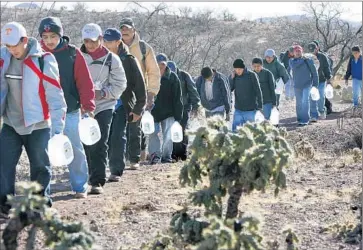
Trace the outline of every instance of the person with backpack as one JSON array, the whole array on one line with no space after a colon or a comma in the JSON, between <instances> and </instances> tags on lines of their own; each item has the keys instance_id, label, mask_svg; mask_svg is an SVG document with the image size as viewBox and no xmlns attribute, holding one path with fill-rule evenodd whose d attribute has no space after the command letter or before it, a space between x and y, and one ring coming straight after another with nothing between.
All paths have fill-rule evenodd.
<instances>
[{"instance_id":1,"label":"person with backpack","mask_svg":"<svg viewBox=\"0 0 363 250\"><path fill-rule=\"evenodd\" d=\"M123 41L128 47L130 52L138 61L141 67L147 90L147 101L146 110L150 111L154 104L154 100L160 89L160 78L161 80L160 72L153 49L150 45L141 39L136 29L134 22L131 18L123 18L120 22L120 29ZM137 123L128 123L128 153L131 166L138 167L140 160L143 161L146 159L146 139L141 130L141 119Z\"/></svg>"},{"instance_id":2,"label":"person with backpack","mask_svg":"<svg viewBox=\"0 0 363 250\"><path fill-rule=\"evenodd\" d=\"M315 40L311 41L316 44L318 48L318 51L322 53L328 58L329 66L332 76L333 78L333 68L334 62L332 58L328 54L321 50L320 46L319 41ZM329 99L325 98L325 102L326 112L327 115L331 114L333 111L333 106Z\"/></svg>"},{"instance_id":3,"label":"person with backpack","mask_svg":"<svg viewBox=\"0 0 363 250\"><path fill-rule=\"evenodd\" d=\"M290 60L289 67L292 71L296 101L296 111L298 126L305 126L309 124L310 120L310 93L312 86L318 87L318 73L313 61L313 60L303 57L303 48L299 45L294 45L294 59Z\"/></svg>"},{"instance_id":4,"label":"person with backpack","mask_svg":"<svg viewBox=\"0 0 363 250\"><path fill-rule=\"evenodd\" d=\"M263 60L260 58L253 58L252 62L253 70L253 71L257 74L262 94L263 104L263 113L265 117L265 119L269 120L270 118L272 109L276 106L275 82L273 75L270 71L263 68L262 63L263 65Z\"/></svg>"},{"instance_id":5,"label":"person with backpack","mask_svg":"<svg viewBox=\"0 0 363 250\"><path fill-rule=\"evenodd\" d=\"M188 155L187 151L188 143L188 137L185 132L186 128L187 129L190 116L196 116L198 112L200 105L200 98L194 81L189 73L178 68L175 62L169 60L167 63L168 68L173 72L177 74L181 84L181 88L183 103L183 116L181 121L181 125L183 129L183 141L179 143L173 143L173 151L172 156L174 160L180 159L184 161L186 160Z\"/></svg>"},{"instance_id":6,"label":"person with backpack","mask_svg":"<svg viewBox=\"0 0 363 250\"><path fill-rule=\"evenodd\" d=\"M85 25L82 30L82 37L83 43L81 50L88 65L95 88L95 97L96 103L95 118L99 125L101 133L101 138L96 144L85 147L90 173L89 179L91 186L90 194L99 194L103 193L103 187L106 181L106 169L108 162L108 140L113 114L117 101L126 89L127 83L125 72L120 59L117 55L111 52L101 44L103 35L100 26L93 23Z\"/></svg>"},{"instance_id":7,"label":"person with backpack","mask_svg":"<svg viewBox=\"0 0 363 250\"><path fill-rule=\"evenodd\" d=\"M7 195L15 195L16 168L24 147L28 156L30 167L30 180L38 183L43 186L39 194L47 198L49 207L53 205L50 195L51 168L48 153L47 155L48 142L54 135L63 133L65 125L65 118L67 107L62 88L59 81L59 75L58 64L53 54L43 51L39 42L34 38L28 36L24 26L17 22L5 23L1 30L1 41L5 46L1 48L0 69L0 94L0 115L3 119L3 126L0 133L0 214L7 216L11 207L7 201Z\"/></svg>"},{"instance_id":8,"label":"person with backpack","mask_svg":"<svg viewBox=\"0 0 363 250\"><path fill-rule=\"evenodd\" d=\"M216 71L215 75L210 67L204 67L201 71L201 76L197 77L196 84L197 90L200 97L202 106L205 108L205 114L207 118L217 115L224 117L225 114L226 116L225 118L228 122L230 119L231 101L230 102L231 97L228 79L222 74L217 72Z\"/></svg>"},{"instance_id":9,"label":"person with backpack","mask_svg":"<svg viewBox=\"0 0 363 250\"><path fill-rule=\"evenodd\" d=\"M349 60L346 73L344 78L345 80L346 85L348 85L348 81L350 77L352 77L353 85L353 105L355 110L359 105L359 100L361 96L362 86L362 58L361 51L359 46L353 46L351 50L352 51L352 55Z\"/></svg>"},{"instance_id":10,"label":"person with backpack","mask_svg":"<svg viewBox=\"0 0 363 250\"><path fill-rule=\"evenodd\" d=\"M86 63L81 51L69 43L69 37L63 35L63 28L60 19L56 17L47 17L42 19L38 28L41 39L41 45L44 50L53 54L57 61L59 69L60 81L64 94L67 105L67 110L64 133L70 140L73 148L74 158L68 167L70 174L70 181L73 193L75 191L75 198L86 198L88 189L88 167L84 148L80 138L78 126L81 119L81 114L93 117L93 113L95 109L95 93L93 83Z\"/></svg>"},{"instance_id":11,"label":"person with backpack","mask_svg":"<svg viewBox=\"0 0 363 250\"><path fill-rule=\"evenodd\" d=\"M161 83L160 91L156 97L155 104L151 111L152 116L154 117L155 125L155 131L149 137L149 142L150 164L152 165L162 163L172 163L173 142L171 138L171 127L175 121L181 122L183 114L183 107L180 81L177 75L173 72L170 69L167 65L168 60L166 54L160 54L156 57L159 67L160 67ZM160 131L162 134L162 138L163 142L162 147L160 141Z\"/></svg>"},{"instance_id":12,"label":"person with backpack","mask_svg":"<svg viewBox=\"0 0 363 250\"><path fill-rule=\"evenodd\" d=\"M286 69L282 63L280 62L273 49L267 49L265 52L265 58L263 61L263 67L271 72L274 76L275 82L275 87L277 82L281 79L284 82L285 86L288 82L290 78L288 73ZM276 101L277 107L279 106L280 96L278 93L276 96Z\"/></svg>"},{"instance_id":13,"label":"person with backpack","mask_svg":"<svg viewBox=\"0 0 363 250\"><path fill-rule=\"evenodd\" d=\"M288 50L280 55L280 62L282 62L289 75L289 81L286 83L285 88L285 99L288 100L293 100L295 96L294 93L294 86L293 81L291 75L289 71L289 61L294 58L293 47L292 45Z\"/></svg>"},{"instance_id":14,"label":"person with backpack","mask_svg":"<svg viewBox=\"0 0 363 250\"><path fill-rule=\"evenodd\" d=\"M308 46L309 52L315 55L319 61L319 70L318 68L319 83L318 87L320 98L318 101L311 100L311 106L310 104L311 112L311 122L317 122L319 118L323 120L326 119L325 95L325 91L327 83L330 84L331 74L330 65L328 59L326 55L320 52L317 46L314 42L312 42L308 44Z\"/></svg>"},{"instance_id":15,"label":"person with backpack","mask_svg":"<svg viewBox=\"0 0 363 250\"><path fill-rule=\"evenodd\" d=\"M120 57L126 75L127 83L127 87L126 89L118 100L113 116L110 133L108 144L109 144L109 166L111 174L108 180L111 182L119 182L120 180L126 165L126 146L127 142L126 135L126 127L128 123L135 123L140 120L146 104L146 87L139 64L135 57L130 54L128 48L122 41L122 36L119 30L114 28L109 28L104 33L103 38L105 47ZM134 166L131 170L137 170Z\"/></svg>"},{"instance_id":16,"label":"person with backpack","mask_svg":"<svg viewBox=\"0 0 363 250\"><path fill-rule=\"evenodd\" d=\"M242 126L248 122L254 122L256 113L259 109L262 113L263 107L263 101L262 94L258 77L256 73L246 68L244 61L241 59L236 59L233 64L234 72L234 76L232 76L230 80L231 84L231 91L234 92L235 98L235 109L232 127L232 131L236 132L238 126Z\"/></svg>"}]
</instances>

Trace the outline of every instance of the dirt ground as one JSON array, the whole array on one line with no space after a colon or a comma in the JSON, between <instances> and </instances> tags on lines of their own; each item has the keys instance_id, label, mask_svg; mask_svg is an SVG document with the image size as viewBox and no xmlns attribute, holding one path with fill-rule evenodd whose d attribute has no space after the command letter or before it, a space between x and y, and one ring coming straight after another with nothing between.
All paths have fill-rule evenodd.
<instances>
[{"instance_id":1,"label":"dirt ground","mask_svg":"<svg viewBox=\"0 0 363 250\"><path fill-rule=\"evenodd\" d=\"M308 161L297 158L286 171L288 186L286 190L282 190L277 198L274 198L272 189L263 194L257 192L243 199L240 205L240 211L258 213L263 221L262 230L265 240L277 240L280 244L280 249L286 249L282 232L286 227L292 227L300 238L299 250L336 250L340 249L353 250L358 249L358 245L349 245L334 239L330 233L323 233L323 228L329 225L346 222L357 223L356 215L351 209L351 205L356 204L358 195L361 191L362 169L362 163L354 163L347 147L354 147L347 135L352 126L359 125L359 119L346 119L347 123L343 129L338 129L336 118L340 116L340 112L349 108L350 104L334 104L334 113L326 120L301 128L296 128L295 115L295 102L282 100L281 109L281 124L289 130L288 140L292 146L303 137L307 138L316 149L316 155L314 159ZM76 200L71 196L67 169L55 169L52 188L54 206L65 219L81 221L90 226L96 237L99 249L111 250L128 249L140 249L141 243L151 240L159 230L164 230L168 227L175 205L181 205L188 202L188 194L194 190L190 188L181 188L178 182L179 170L183 163L166 165L150 166L144 165L141 170L133 171L126 171L120 183L106 183L104 195L90 196L84 200ZM28 173L25 155L19 164L19 179L26 180ZM46 249L39 240L37 250ZM201 208L193 208L194 212L203 213Z\"/></svg>"}]
</instances>

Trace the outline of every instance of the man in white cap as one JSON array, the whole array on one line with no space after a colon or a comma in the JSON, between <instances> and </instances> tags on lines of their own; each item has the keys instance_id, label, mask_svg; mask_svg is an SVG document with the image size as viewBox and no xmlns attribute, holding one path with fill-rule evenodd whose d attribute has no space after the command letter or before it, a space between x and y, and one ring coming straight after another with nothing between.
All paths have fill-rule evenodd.
<instances>
[{"instance_id":1,"label":"man in white cap","mask_svg":"<svg viewBox=\"0 0 363 250\"><path fill-rule=\"evenodd\" d=\"M108 162L108 140L114 109L118 100L127 87L127 82L125 72L120 59L117 55L111 52L105 47L102 44L103 35L100 26L93 23L85 25L82 31L82 36L83 44L81 49L90 71L95 87L96 105L95 118L98 122L101 132L101 139L94 145L85 147L90 174L90 179L91 189L90 194L99 194L103 193L103 187L106 181L106 169Z\"/></svg>"},{"instance_id":2,"label":"man in white cap","mask_svg":"<svg viewBox=\"0 0 363 250\"><path fill-rule=\"evenodd\" d=\"M48 142L52 135L63 133L65 123L64 119L67 107L59 80L59 73L57 61L51 53L44 52L36 39L28 36L24 27L20 23L12 22L4 25L1 31L1 41L4 46L1 50L0 68L1 72L0 86L1 92L0 98L1 116L4 122L0 135L0 181L0 213L7 214L10 208L6 196L15 194L15 182L16 168L24 146L30 162L30 181L36 181L44 187L40 193L48 198L48 205L51 206L50 191L51 169L47 149Z\"/></svg>"}]
</instances>

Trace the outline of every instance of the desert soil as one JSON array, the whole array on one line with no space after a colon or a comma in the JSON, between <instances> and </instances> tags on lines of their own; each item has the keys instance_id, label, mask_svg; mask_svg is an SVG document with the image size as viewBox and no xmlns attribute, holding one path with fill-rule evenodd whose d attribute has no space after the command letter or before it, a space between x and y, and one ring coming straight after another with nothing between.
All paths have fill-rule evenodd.
<instances>
[{"instance_id":1,"label":"desert soil","mask_svg":"<svg viewBox=\"0 0 363 250\"><path fill-rule=\"evenodd\" d=\"M348 222L357 223L357 215L351 209L351 205L357 204L357 197L361 190L362 170L362 164L353 162L351 154L347 150L354 148L354 143L347 133L353 126L361 125L361 119L346 119L346 123L343 129L338 129L336 118L340 116L341 112L349 108L351 104L334 103L334 113L328 119L302 128L297 128L295 120L295 101L286 101L281 98L281 124L287 128L289 132L287 139L292 147L303 137L308 139L315 148L315 157L311 160L295 158L290 167L286 169L288 185L287 189L281 191L278 197L274 198L272 189L263 194L257 192L243 198L240 204L240 211L258 213L263 222L262 230L265 240L277 240L280 244L282 249L286 250L282 230L288 227L292 227L300 238L299 250L336 250L340 249L355 250L359 246L346 244L334 238L331 233L324 233L322 229L329 225ZM184 188L179 185L178 179L179 171L183 163L152 166L145 165L139 170L133 171L129 170L125 172L120 183L107 183L105 187L105 193L101 195L91 196L83 200L76 200L71 196L67 169L56 169L54 174L52 190L54 206L66 220L79 220L90 226L96 237L96 242L100 249L110 250L127 249L140 249L141 243L153 239L157 232L167 229L176 205L182 205L188 202L188 196L193 190L189 188ZM18 179L27 180L28 172L26 155L23 155L18 167ZM202 208L192 208L194 212L202 214ZM46 249L39 240L37 250Z\"/></svg>"}]
</instances>

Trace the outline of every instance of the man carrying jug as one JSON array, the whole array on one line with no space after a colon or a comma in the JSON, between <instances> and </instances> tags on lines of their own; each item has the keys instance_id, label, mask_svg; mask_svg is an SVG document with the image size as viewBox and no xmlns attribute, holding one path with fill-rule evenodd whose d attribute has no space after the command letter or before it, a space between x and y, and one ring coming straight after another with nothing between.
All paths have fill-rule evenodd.
<instances>
[{"instance_id":1,"label":"man carrying jug","mask_svg":"<svg viewBox=\"0 0 363 250\"><path fill-rule=\"evenodd\" d=\"M84 26L82 33L82 38L84 43L81 48L91 74L95 87L96 104L95 117L99 125L101 133L101 139L94 145L85 147L90 173L90 182L91 186L90 194L99 194L103 193L103 187L106 181L106 169L108 162L108 142L110 129L115 106L118 100L126 88L127 82L124 69L121 62L120 58L102 45L102 31L99 25L92 23Z\"/></svg>"},{"instance_id":2,"label":"man carrying jug","mask_svg":"<svg viewBox=\"0 0 363 250\"><path fill-rule=\"evenodd\" d=\"M69 43L69 37L63 35L63 28L60 19L56 17L46 17L40 23L38 30L42 40L41 45L44 50L52 53L55 57L58 64L60 76L60 81L64 94L67 105L67 110L64 134L71 140L74 155L74 159L68 167L70 174L70 181L72 189L75 193L75 198L86 198L88 186L88 167L86 159L85 151L80 139L79 130L78 126L81 118L81 114L87 114L93 117L93 113L95 109L95 95L93 83L86 63L81 51Z\"/></svg>"},{"instance_id":3,"label":"man carrying jug","mask_svg":"<svg viewBox=\"0 0 363 250\"><path fill-rule=\"evenodd\" d=\"M28 36L24 27L20 23L12 22L4 25L1 31L1 41L5 46L1 48L0 68L1 72L0 87L0 115L4 123L0 135L0 216L9 212L10 207L7 203L7 195L15 195L15 184L16 168L24 146L30 162L30 180L35 181L42 185L41 194L48 198L48 205L51 206L50 191L51 169L47 152L48 142L52 135L63 133L65 123L64 119L67 107L59 80L58 64L52 53L44 52L36 39Z\"/></svg>"}]
</instances>

